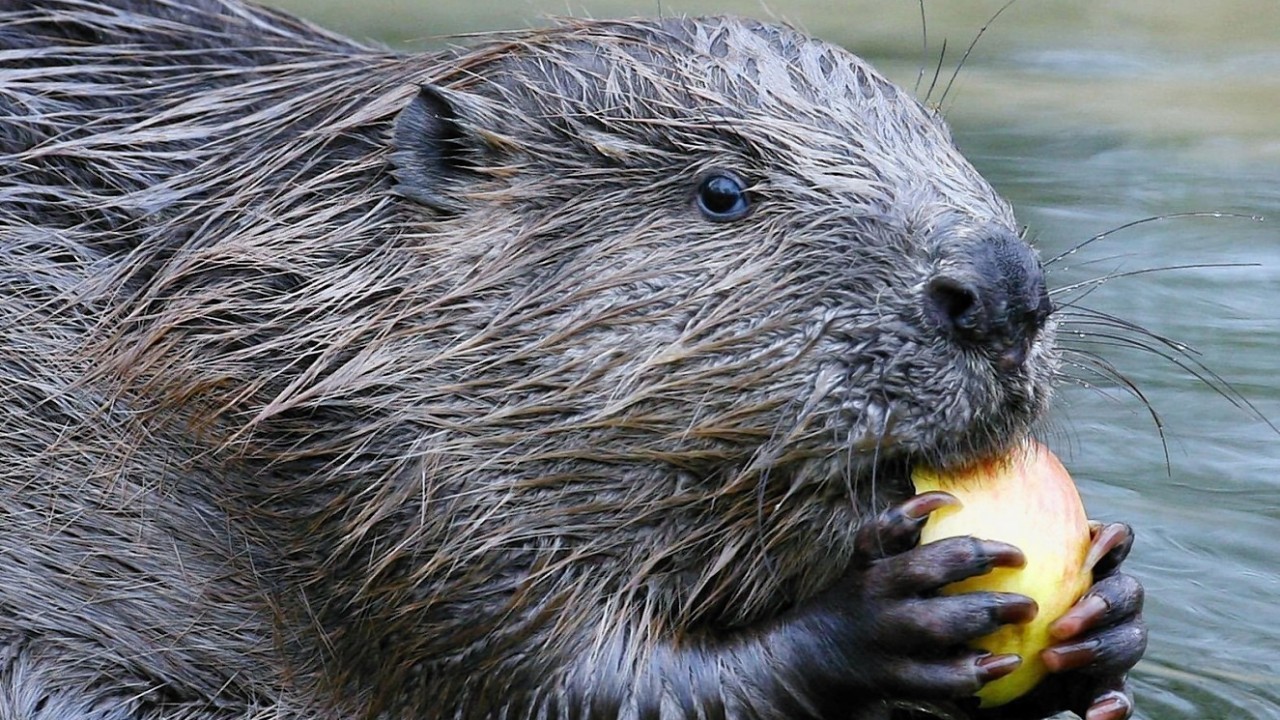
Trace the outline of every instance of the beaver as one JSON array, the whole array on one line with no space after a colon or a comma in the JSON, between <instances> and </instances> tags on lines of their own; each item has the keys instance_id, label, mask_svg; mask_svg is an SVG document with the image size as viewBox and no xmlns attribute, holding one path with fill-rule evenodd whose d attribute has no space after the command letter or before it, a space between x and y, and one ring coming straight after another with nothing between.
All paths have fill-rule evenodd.
<instances>
[{"instance_id":1,"label":"beaver","mask_svg":"<svg viewBox=\"0 0 1280 720\"><path fill-rule=\"evenodd\" d=\"M949 497L912 494L913 463L954 464L1010 446L1045 414L1056 375L1055 317L1037 256L1023 241L1010 208L958 152L942 119L848 52L790 29L738 18L571 21L414 56L361 45L284 14L231 0L8 0L0 9L0 414L0 716L18 718L663 718L1038 717L1063 709L1118 719L1133 711L1123 678L1145 646L1141 586L1118 568L1132 541L1124 525L1096 529L1097 585L1060 624L1051 680L1019 703L981 711L968 696L1017 662L965 649L964 641L1035 613L1027 598L989 593L939 597L940 585L1022 560L1016 548L967 537L918 547L919 524Z\"/></svg>"}]
</instances>

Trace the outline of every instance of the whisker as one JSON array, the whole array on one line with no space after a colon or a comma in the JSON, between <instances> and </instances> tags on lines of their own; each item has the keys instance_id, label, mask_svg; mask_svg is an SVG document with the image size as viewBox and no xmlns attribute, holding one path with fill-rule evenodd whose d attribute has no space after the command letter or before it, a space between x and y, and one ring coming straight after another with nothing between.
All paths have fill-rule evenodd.
<instances>
[{"instance_id":1,"label":"whisker","mask_svg":"<svg viewBox=\"0 0 1280 720\"><path fill-rule=\"evenodd\" d=\"M1172 474L1171 461L1163 418L1150 400L1142 390L1110 361L1100 354L1084 349L1068 348L1064 352L1078 359L1074 366L1093 373L1102 378L1116 383L1130 395L1138 400L1144 407L1151 418L1160 440L1167 473Z\"/></svg>"},{"instance_id":2,"label":"whisker","mask_svg":"<svg viewBox=\"0 0 1280 720\"><path fill-rule=\"evenodd\" d=\"M1057 314L1065 317L1068 323L1074 326L1085 325L1097 325L1127 330L1156 341L1179 353L1201 355L1200 351L1193 346L1156 332L1139 324L1104 311L1078 305L1064 305L1058 309ZM1079 320L1074 318L1084 318Z\"/></svg>"},{"instance_id":3,"label":"whisker","mask_svg":"<svg viewBox=\"0 0 1280 720\"><path fill-rule=\"evenodd\" d=\"M1085 280L1055 288L1048 292L1051 296L1075 290L1083 287L1098 286L1115 279L1138 276L1153 273L1195 269L1260 267L1261 263L1194 263L1143 268L1125 271L1117 271Z\"/></svg>"},{"instance_id":4,"label":"whisker","mask_svg":"<svg viewBox=\"0 0 1280 720\"><path fill-rule=\"evenodd\" d=\"M920 63L915 83L913 89L913 93L918 95L926 66L927 68L928 48L928 39L926 13L924 0L918 0L918 5L920 13L920 22L922 43Z\"/></svg>"},{"instance_id":5,"label":"whisker","mask_svg":"<svg viewBox=\"0 0 1280 720\"><path fill-rule=\"evenodd\" d=\"M923 99L921 100L922 104L929 105L929 99L932 95L935 89L941 74L943 64L945 60L947 48L947 39L944 37L938 60L934 70L934 75Z\"/></svg>"},{"instance_id":6,"label":"whisker","mask_svg":"<svg viewBox=\"0 0 1280 720\"><path fill-rule=\"evenodd\" d=\"M1151 353L1173 364L1194 377L1237 408L1262 421L1275 432L1280 435L1280 429L1232 384L1198 358L1199 353L1188 345L1177 342L1129 322L1101 312L1077 307L1076 312L1084 311L1093 319L1082 321L1072 321L1076 325L1118 329L1135 333L1135 335L1092 331L1078 333L1073 341L1089 344L1131 348Z\"/></svg>"},{"instance_id":7,"label":"whisker","mask_svg":"<svg viewBox=\"0 0 1280 720\"><path fill-rule=\"evenodd\" d=\"M1081 249L1121 231L1153 222L1170 219L1195 218L1200 217L1245 219L1260 222L1266 221L1262 216L1218 211L1190 211L1186 212L1163 214L1142 218L1128 222L1093 236L1044 261L1043 265L1047 267L1077 252Z\"/></svg>"},{"instance_id":8,"label":"whisker","mask_svg":"<svg viewBox=\"0 0 1280 720\"><path fill-rule=\"evenodd\" d=\"M1018 0L1009 0L996 11L979 30L963 54L956 66L937 104L941 110L960 72L971 53L987 30L1002 13Z\"/></svg>"}]
</instances>

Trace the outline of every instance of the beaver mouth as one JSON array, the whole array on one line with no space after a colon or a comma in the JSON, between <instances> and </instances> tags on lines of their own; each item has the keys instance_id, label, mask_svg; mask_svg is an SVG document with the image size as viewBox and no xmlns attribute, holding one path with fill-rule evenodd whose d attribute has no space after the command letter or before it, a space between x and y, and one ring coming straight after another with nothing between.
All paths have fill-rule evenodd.
<instances>
[{"instance_id":1,"label":"beaver mouth","mask_svg":"<svg viewBox=\"0 0 1280 720\"><path fill-rule=\"evenodd\" d=\"M880 487L911 489L910 475L913 468L921 465L945 470L1006 453L1030 434L1036 413L1020 407L1016 412L1010 408L978 416L957 427L948 426L926 411L919 417L914 417L900 404L868 403L861 408L859 423L852 427L842 468L833 469L836 477L851 478Z\"/></svg>"}]
</instances>

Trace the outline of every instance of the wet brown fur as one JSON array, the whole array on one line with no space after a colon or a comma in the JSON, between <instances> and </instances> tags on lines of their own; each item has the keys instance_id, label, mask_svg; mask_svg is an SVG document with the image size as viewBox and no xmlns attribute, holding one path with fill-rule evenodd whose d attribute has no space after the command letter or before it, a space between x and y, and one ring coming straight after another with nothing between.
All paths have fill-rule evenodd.
<instances>
[{"instance_id":1,"label":"wet brown fur","mask_svg":"<svg viewBox=\"0 0 1280 720\"><path fill-rule=\"evenodd\" d=\"M1016 374L995 372L990 351L956 346L922 316L920 291L968 242L1016 230L1009 209L955 150L941 121L850 54L791 31L738 20L574 21L434 54L409 56L355 44L274 12L225 1L6 2L0 12L0 424L0 568L0 687L16 689L0 706L42 718L414 716L519 717L535 706L548 717L635 706L666 654L727 643L830 586L849 562L853 532L866 514L909 492L902 467L920 458L946 462L1001 446L1024 432L1045 407L1054 363L1050 328ZM746 178L757 204L744 221L714 224L699 216L692 199L699 178L720 167ZM426 86L457 113L435 156L415 146L407 112ZM749 717L750 694L725 681L724 706Z\"/></svg>"}]
</instances>

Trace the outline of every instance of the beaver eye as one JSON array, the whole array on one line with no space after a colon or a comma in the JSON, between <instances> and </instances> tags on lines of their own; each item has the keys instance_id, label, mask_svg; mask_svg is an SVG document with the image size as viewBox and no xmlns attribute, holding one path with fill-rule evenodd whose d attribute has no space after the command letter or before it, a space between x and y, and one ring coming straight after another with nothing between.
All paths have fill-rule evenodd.
<instances>
[{"instance_id":1,"label":"beaver eye","mask_svg":"<svg viewBox=\"0 0 1280 720\"><path fill-rule=\"evenodd\" d=\"M750 206L745 183L735 175L725 172L717 172L704 178L698 186L696 200L698 208L706 219L717 222L724 222L739 219L748 213Z\"/></svg>"}]
</instances>

